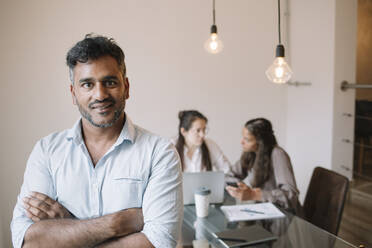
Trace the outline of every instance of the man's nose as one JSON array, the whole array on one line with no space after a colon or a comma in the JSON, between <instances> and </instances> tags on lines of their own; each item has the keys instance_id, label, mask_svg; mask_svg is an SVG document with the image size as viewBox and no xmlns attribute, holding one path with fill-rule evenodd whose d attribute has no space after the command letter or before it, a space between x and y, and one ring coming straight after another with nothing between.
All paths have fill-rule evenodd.
<instances>
[{"instance_id":1,"label":"man's nose","mask_svg":"<svg viewBox=\"0 0 372 248\"><path fill-rule=\"evenodd\" d=\"M108 95L107 88L105 87L104 86L101 82L98 82L96 85L94 95L96 100L102 100L106 99Z\"/></svg>"}]
</instances>

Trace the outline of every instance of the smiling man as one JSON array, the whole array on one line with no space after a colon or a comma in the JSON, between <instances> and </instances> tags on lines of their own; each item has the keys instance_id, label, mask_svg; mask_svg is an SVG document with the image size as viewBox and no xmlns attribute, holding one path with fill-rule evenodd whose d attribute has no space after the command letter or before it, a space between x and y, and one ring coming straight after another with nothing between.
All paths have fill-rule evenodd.
<instances>
[{"instance_id":1,"label":"smiling man","mask_svg":"<svg viewBox=\"0 0 372 248\"><path fill-rule=\"evenodd\" d=\"M14 247L121 247L175 247L178 237L182 220L182 188L179 158L175 149L169 142L133 124L124 110L126 101L129 97L129 82L127 77L123 51L113 40L102 36L87 35L84 39L71 48L67 55L67 64L70 70L71 84L70 88L74 105L77 105L82 117L71 129L49 135L37 142L28 160L23 183L14 212L11 227Z\"/></svg>"}]
</instances>

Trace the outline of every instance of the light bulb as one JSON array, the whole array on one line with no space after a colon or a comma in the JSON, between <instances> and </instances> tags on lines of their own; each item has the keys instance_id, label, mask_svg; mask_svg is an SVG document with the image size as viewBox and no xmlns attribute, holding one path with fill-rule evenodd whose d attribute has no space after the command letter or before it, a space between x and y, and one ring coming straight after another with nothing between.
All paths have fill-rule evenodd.
<instances>
[{"instance_id":1,"label":"light bulb","mask_svg":"<svg viewBox=\"0 0 372 248\"><path fill-rule=\"evenodd\" d=\"M283 84L288 82L291 77L293 73L291 69L284 59L284 57L276 57L272 65L267 69L265 73L269 80L273 82L274 83Z\"/></svg>"},{"instance_id":2,"label":"light bulb","mask_svg":"<svg viewBox=\"0 0 372 248\"><path fill-rule=\"evenodd\" d=\"M218 37L217 33L211 33L210 38L205 42L204 46L208 53L216 54L222 51L223 47L223 43L222 42Z\"/></svg>"}]
</instances>

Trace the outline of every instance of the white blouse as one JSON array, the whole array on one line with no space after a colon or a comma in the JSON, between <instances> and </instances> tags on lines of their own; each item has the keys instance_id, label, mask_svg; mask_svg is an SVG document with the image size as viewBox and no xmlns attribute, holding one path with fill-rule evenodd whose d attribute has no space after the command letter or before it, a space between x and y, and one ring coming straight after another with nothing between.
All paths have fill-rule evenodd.
<instances>
[{"instance_id":1,"label":"white blouse","mask_svg":"<svg viewBox=\"0 0 372 248\"><path fill-rule=\"evenodd\" d=\"M226 176L230 177L233 175L231 171L231 164L218 145L212 140L208 138L204 138L205 142L208 148L212 167L212 171L223 171ZM197 172L206 171L206 167L202 169L202 154L201 147L199 147L194 151L191 160L187 154L188 150L187 146L185 145L183 150L184 154L183 153L184 172ZM171 141L173 144L177 144L177 138L172 138Z\"/></svg>"}]
</instances>

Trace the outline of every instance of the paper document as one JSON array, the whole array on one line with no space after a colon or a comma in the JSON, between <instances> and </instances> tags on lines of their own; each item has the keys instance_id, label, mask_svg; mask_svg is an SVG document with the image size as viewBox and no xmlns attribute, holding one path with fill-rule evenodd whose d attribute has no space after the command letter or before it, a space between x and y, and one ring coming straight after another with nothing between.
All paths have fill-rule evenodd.
<instances>
[{"instance_id":1,"label":"paper document","mask_svg":"<svg viewBox=\"0 0 372 248\"><path fill-rule=\"evenodd\" d=\"M268 219L286 217L277 207L275 207L272 203L269 202L265 203L247 204L239 205L225 206L221 206L221 209L224 213L226 217L229 221L246 221L251 220Z\"/></svg>"}]
</instances>

